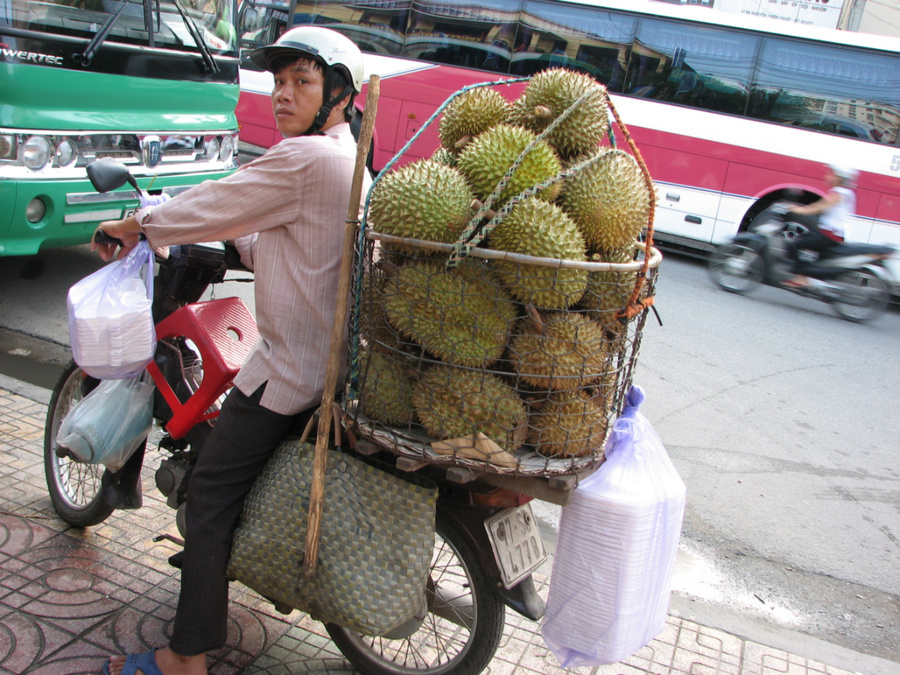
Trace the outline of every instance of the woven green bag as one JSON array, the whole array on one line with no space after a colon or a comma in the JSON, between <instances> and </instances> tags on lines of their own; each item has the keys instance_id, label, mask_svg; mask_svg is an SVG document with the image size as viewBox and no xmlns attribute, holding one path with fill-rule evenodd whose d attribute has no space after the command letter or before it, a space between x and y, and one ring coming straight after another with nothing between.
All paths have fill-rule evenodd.
<instances>
[{"instance_id":1,"label":"woven green bag","mask_svg":"<svg viewBox=\"0 0 900 675\"><path fill-rule=\"evenodd\" d=\"M336 624L366 635L383 635L426 609L425 592L434 545L436 486L418 476L402 474L391 467L377 467L367 461L336 450L328 450L323 511L316 573L307 578L302 571L306 541L314 445L300 440L289 440L278 446L246 499L232 548L227 574L279 605L302 610L318 621Z\"/></svg>"}]
</instances>

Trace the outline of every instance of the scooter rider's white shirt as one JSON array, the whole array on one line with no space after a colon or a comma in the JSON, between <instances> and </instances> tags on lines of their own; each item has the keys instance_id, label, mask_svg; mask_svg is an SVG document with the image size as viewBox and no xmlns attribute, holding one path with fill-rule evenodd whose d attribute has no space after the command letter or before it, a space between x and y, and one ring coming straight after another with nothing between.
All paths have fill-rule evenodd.
<instances>
[{"instance_id":1,"label":"scooter rider's white shirt","mask_svg":"<svg viewBox=\"0 0 900 675\"><path fill-rule=\"evenodd\" d=\"M846 234L846 228L855 212L856 201L855 192L845 187L836 187L832 189L840 195L840 199L836 205L821 214L818 225L819 229L839 241L843 241Z\"/></svg>"}]
</instances>

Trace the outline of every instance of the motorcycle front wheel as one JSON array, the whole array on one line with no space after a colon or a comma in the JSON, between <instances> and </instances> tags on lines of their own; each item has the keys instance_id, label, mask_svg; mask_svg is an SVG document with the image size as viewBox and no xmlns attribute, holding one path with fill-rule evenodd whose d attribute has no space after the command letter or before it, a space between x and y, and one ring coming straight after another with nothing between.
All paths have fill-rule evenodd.
<instances>
[{"instance_id":1,"label":"motorcycle front wheel","mask_svg":"<svg viewBox=\"0 0 900 675\"><path fill-rule=\"evenodd\" d=\"M731 243L720 246L713 254L709 261L709 271L714 282L722 288L730 292L743 294L752 290L761 283L765 275L765 262L760 253L748 245L740 243Z\"/></svg>"},{"instance_id":2,"label":"motorcycle front wheel","mask_svg":"<svg viewBox=\"0 0 900 675\"><path fill-rule=\"evenodd\" d=\"M435 675L474 675L485 669L492 659L501 640L505 621L505 607L482 570L477 557L462 535L439 516L436 525L435 545L426 592L428 609L426 616L408 636L395 638L365 636L333 624L326 624L327 631L344 656L359 670L367 675L400 675L413 673Z\"/></svg>"},{"instance_id":3,"label":"motorcycle front wheel","mask_svg":"<svg viewBox=\"0 0 900 675\"><path fill-rule=\"evenodd\" d=\"M855 270L845 272L835 279L835 283L840 287L840 297L834 301L832 305L837 314L845 319L856 322L863 322L871 320L881 315L885 310L889 301L889 289L886 282L868 270Z\"/></svg>"},{"instance_id":4,"label":"motorcycle front wheel","mask_svg":"<svg viewBox=\"0 0 900 675\"><path fill-rule=\"evenodd\" d=\"M82 463L67 457L59 457L56 453L56 438L60 425L71 408L99 384L99 380L90 377L72 360L65 369L52 394L46 419L44 441L44 462L46 482L54 509L65 522L76 527L88 527L104 522L114 510L101 497L101 480L105 467L100 465Z\"/></svg>"}]
</instances>

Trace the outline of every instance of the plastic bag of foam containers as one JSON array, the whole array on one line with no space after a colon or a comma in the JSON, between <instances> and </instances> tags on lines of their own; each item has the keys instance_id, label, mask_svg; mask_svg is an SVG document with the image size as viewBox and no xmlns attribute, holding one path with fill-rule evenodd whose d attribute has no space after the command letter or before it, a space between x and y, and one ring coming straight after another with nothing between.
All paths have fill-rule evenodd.
<instances>
[{"instance_id":1,"label":"plastic bag of foam containers","mask_svg":"<svg viewBox=\"0 0 900 675\"><path fill-rule=\"evenodd\" d=\"M633 655L663 630L668 612L670 589L684 514L686 490L660 439L638 409L645 396L639 387L630 388L623 414L616 420L607 443L605 463L574 490L570 501L562 510L542 636L564 668L613 664Z\"/></svg>"},{"instance_id":2,"label":"plastic bag of foam containers","mask_svg":"<svg viewBox=\"0 0 900 675\"><path fill-rule=\"evenodd\" d=\"M69 289L67 302L70 342L75 362L90 376L101 379L131 378L139 374L153 357L156 341L152 312L154 254L146 240L141 242L121 260L110 263L76 283Z\"/></svg>"}]
</instances>

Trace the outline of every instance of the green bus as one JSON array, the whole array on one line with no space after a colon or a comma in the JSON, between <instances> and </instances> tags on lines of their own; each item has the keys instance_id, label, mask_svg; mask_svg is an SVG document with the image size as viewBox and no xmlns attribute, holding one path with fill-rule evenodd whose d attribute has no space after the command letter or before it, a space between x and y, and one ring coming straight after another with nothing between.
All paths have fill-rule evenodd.
<instances>
[{"instance_id":1,"label":"green bus","mask_svg":"<svg viewBox=\"0 0 900 675\"><path fill-rule=\"evenodd\" d=\"M120 218L138 206L133 189L98 195L86 177L85 166L98 158L113 157L127 164L143 189L175 195L202 181L227 176L238 165L238 126L234 112L239 94L239 54L235 29L236 0L0 0L0 256L33 255L41 249L87 243L99 221Z\"/></svg>"}]
</instances>

